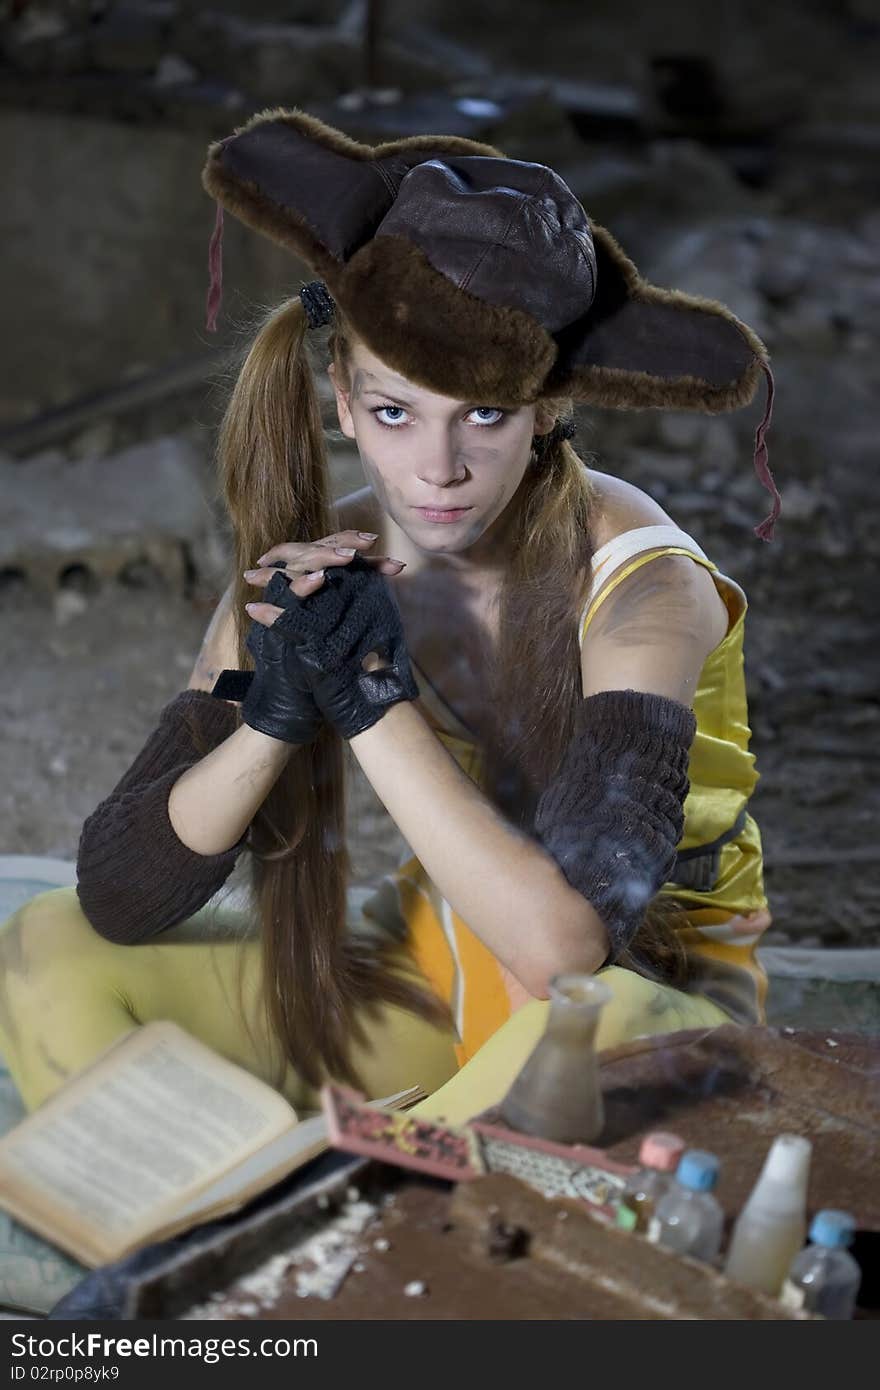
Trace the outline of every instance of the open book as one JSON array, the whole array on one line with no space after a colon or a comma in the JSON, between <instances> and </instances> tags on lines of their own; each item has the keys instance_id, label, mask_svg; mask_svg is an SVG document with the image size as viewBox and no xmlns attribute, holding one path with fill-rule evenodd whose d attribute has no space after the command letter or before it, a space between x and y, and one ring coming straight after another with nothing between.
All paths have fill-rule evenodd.
<instances>
[{"instance_id":1,"label":"open book","mask_svg":"<svg viewBox=\"0 0 880 1390\"><path fill-rule=\"evenodd\" d=\"M302 1121L281 1094L169 1022L154 1022L129 1033L0 1140L0 1207L89 1267L112 1262L141 1247L237 1209L328 1147L327 1120L320 1114ZM425 1092L417 1086L374 1104L394 1108L420 1100Z\"/></svg>"}]
</instances>

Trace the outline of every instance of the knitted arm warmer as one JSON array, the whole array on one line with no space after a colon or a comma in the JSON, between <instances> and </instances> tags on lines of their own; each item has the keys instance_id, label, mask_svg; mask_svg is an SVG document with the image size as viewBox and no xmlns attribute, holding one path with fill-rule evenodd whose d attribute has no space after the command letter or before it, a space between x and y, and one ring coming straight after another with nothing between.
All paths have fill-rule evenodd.
<instances>
[{"instance_id":1,"label":"knitted arm warmer","mask_svg":"<svg viewBox=\"0 0 880 1390\"><path fill-rule=\"evenodd\" d=\"M113 791L85 821L80 837L77 860L77 893L84 913L100 936L125 945L145 941L198 911L226 881L245 842L246 836L224 853L205 857L180 842L168 817L170 790L181 775L233 732L236 726L235 710L203 691L183 691L163 709L158 725L135 760ZM196 725L204 740L203 752L196 747L187 717Z\"/></svg>"},{"instance_id":2,"label":"knitted arm warmer","mask_svg":"<svg viewBox=\"0 0 880 1390\"><path fill-rule=\"evenodd\" d=\"M560 867L567 881L593 905L607 928L611 947L605 964L612 964L632 942L647 906L673 869L684 820L683 805L689 788L688 773L689 751L697 726L691 709L666 697L627 690L600 692L580 702L573 734L558 773L539 799L534 825L537 838Z\"/></svg>"}]
</instances>

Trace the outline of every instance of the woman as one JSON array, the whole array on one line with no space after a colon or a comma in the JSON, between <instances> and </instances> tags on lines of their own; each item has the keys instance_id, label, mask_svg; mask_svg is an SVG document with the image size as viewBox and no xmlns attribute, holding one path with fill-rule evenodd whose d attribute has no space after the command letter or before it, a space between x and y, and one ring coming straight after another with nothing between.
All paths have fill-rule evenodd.
<instances>
[{"instance_id":1,"label":"woman","mask_svg":"<svg viewBox=\"0 0 880 1390\"><path fill-rule=\"evenodd\" d=\"M122 1032L154 1017L170 1017L310 1108L325 1076L354 1079L372 1096L418 1082L434 1094L424 1108L457 1121L499 1098L541 1033L553 974L602 969L613 995L601 1018L600 1047L643 1033L761 1019L765 984L753 948L768 923L758 830L745 809L754 783L742 673L744 595L646 493L584 466L568 442L572 402L724 410L750 401L767 357L759 340L722 306L650 287L553 171L453 137L420 137L370 149L299 112L272 112L212 148L203 181L218 201L209 311L217 319L223 206L302 257L323 277L270 314L249 351L225 415L218 454L239 569L210 626L188 690L172 701L136 763L83 827L78 889L40 895L7 923L0 1045L29 1105L36 1104ZM363 908L374 939L347 930L342 747L346 741L413 852ZM368 485L330 509L324 437L304 337L330 321L329 369L344 434L357 442ZM224 883L247 840L261 939L154 943L166 928L191 918ZM779 507L762 443L770 408L756 438L756 462L775 508L758 532L768 539Z\"/></svg>"}]
</instances>

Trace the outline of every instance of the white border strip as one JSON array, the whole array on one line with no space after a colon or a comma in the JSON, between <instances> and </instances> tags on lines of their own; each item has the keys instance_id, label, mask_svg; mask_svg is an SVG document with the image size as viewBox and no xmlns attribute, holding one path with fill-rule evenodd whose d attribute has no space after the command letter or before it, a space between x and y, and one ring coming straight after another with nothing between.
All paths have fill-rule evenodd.
<instances>
[{"instance_id":1,"label":"white border strip","mask_svg":"<svg viewBox=\"0 0 880 1390\"><path fill-rule=\"evenodd\" d=\"M849 949L764 947L757 950L756 955L769 976L780 978L803 978L838 982L873 981L880 985L880 949L860 948Z\"/></svg>"}]
</instances>

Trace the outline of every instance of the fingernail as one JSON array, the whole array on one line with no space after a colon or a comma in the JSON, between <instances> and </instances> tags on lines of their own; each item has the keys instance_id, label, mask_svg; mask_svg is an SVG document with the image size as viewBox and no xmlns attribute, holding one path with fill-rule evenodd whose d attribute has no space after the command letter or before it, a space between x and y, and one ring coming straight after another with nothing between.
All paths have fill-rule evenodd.
<instances>
[{"instance_id":1,"label":"fingernail","mask_svg":"<svg viewBox=\"0 0 880 1390\"><path fill-rule=\"evenodd\" d=\"M258 604L254 603L245 604L245 610L251 614Z\"/></svg>"},{"instance_id":2,"label":"fingernail","mask_svg":"<svg viewBox=\"0 0 880 1390\"><path fill-rule=\"evenodd\" d=\"M243 571L243 576L247 579L253 578L257 575L259 571L255 569L250 570Z\"/></svg>"},{"instance_id":3,"label":"fingernail","mask_svg":"<svg viewBox=\"0 0 880 1390\"><path fill-rule=\"evenodd\" d=\"M265 555L258 558L257 565L262 565L266 563L267 557Z\"/></svg>"},{"instance_id":4,"label":"fingernail","mask_svg":"<svg viewBox=\"0 0 880 1390\"><path fill-rule=\"evenodd\" d=\"M368 533L359 531L358 534L360 538L373 541L378 538L378 533Z\"/></svg>"},{"instance_id":5,"label":"fingernail","mask_svg":"<svg viewBox=\"0 0 880 1390\"><path fill-rule=\"evenodd\" d=\"M355 554L356 552L355 548L340 547L336 547L335 552L340 555L351 556Z\"/></svg>"},{"instance_id":6,"label":"fingernail","mask_svg":"<svg viewBox=\"0 0 880 1390\"><path fill-rule=\"evenodd\" d=\"M393 557L388 557L391 563L393 563L401 567L405 567L407 562L400 561L400 560Z\"/></svg>"},{"instance_id":7,"label":"fingernail","mask_svg":"<svg viewBox=\"0 0 880 1390\"><path fill-rule=\"evenodd\" d=\"M325 572L324 568L320 570L309 572L306 578L310 580L316 580L324 577Z\"/></svg>"}]
</instances>

